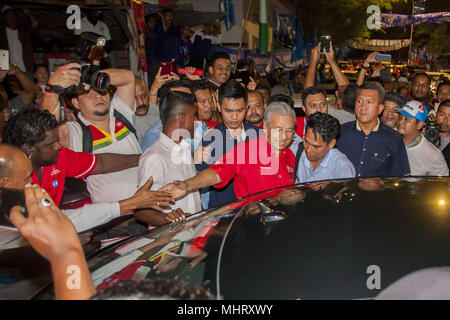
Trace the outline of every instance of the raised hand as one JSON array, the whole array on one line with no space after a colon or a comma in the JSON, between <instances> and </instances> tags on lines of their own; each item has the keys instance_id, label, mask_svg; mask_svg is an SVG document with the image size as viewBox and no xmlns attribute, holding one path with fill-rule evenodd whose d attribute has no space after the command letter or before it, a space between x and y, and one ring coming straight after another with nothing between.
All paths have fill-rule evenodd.
<instances>
[{"instance_id":1,"label":"raised hand","mask_svg":"<svg viewBox=\"0 0 450 320\"><path fill-rule=\"evenodd\" d=\"M49 261L53 261L59 259L72 250L83 252L80 241L77 235L75 228L71 222L59 209L55 204L49 194L38 185L26 186L24 191L25 195L28 217L24 217L19 206L13 207L10 213L11 222L28 241L35 250ZM40 206L42 199L48 199L50 206Z\"/></svg>"},{"instance_id":2,"label":"raised hand","mask_svg":"<svg viewBox=\"0 0 450 320\"><path fill-rule=\"evenodd\" d=\"M64 88L67 88L73 85L77 86L79 84L81 75L80 70L79 70L81 66L76 62L72 62L58 67L50 77L48 81L48 85L60 86Z\"/></svg>"},{"instance_id":3,"label":"raised hand","mask_svg":"<svg viewBox=\"0 0 450 320\"><path fill-rule=\"evenodd\" d=\"M249 83L247 85L247 89L250 90L255 90L257 86L257 83L252 77L248 78L250 79Z\"/></svg>"}]
</instances>

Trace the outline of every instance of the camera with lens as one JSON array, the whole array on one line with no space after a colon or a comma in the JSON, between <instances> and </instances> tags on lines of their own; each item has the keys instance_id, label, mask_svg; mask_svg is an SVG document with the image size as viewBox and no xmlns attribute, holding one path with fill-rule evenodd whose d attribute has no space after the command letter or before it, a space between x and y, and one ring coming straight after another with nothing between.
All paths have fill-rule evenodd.
<instances>
[{"instance_id":1,"label":"camera with lens","mask_svg":"<svg viewBox=\"0 0 450 320\"><path fill-rule=\"evenodd\" d=\"M429 141L433 143L436 143L440 138L440 126L434 121L432 121L428 120L425 125L425 138Z\"/></svg>"},{"instance_id":2,"label":"camera with lens","mask_svg":"<svg viewBox=\"0 0 450 320\"><path fill-rule=\"evenodd\" d=\"M101 71L99 66L92 63L96 60L100 61L104 56L103 48L106 43L106 39L94 33L89 32L85 32L80 35L79 41L78 39L75 49L76 58L71 61L80 64L80 68L73 68L79 70L81 74L79 85L73 85L65 89L65 93L70 94L84 91L84 84L89 84L92 90L104 92L108 87L110 83L110 75Z\"/></svg>"}]
</instances>

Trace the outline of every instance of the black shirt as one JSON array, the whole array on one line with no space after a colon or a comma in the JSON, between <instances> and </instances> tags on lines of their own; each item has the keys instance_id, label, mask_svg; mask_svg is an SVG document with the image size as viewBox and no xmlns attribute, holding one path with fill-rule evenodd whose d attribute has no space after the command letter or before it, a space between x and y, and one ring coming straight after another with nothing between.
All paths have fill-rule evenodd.
<instances>
[{"instance_id":1,"label":"black shirt","mask_svg":"<svg viewBox=\"0 0 450 320\"><path fill-rule=\"evenodd\" d=\"M367 135L361 130L357 129L356 120L342 125L342 132L336 146L339 150L345 154L355 167L356 175L357 178L370 177L403 176L410 173L410 169L407 155L402 136L396 131L380 122L377 130L375 129Z\"/></svg>"}]
</instances>

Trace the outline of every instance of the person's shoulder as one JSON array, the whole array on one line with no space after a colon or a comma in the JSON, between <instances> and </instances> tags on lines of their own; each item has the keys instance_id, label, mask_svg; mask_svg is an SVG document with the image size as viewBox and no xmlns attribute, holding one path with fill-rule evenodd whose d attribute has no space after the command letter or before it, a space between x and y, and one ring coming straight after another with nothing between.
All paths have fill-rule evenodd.
<instances>
[{"instance_id":1,"label":"person's shoulder","mask_svg":"<svg viewBox=\"0 0 450 320\"><path fill-rule=\"evenodd\" d=\"M435 145L425 138L425 136L422 136L423 152L425 153L429 153L437 155L441 155L442 153L440 149L435 146Z\"/></svg>"},{"instance_id":2,"label":"person's shoulder","mask_svg":"<svg viewBox=\"0 0 450 320\"><path fill-rule=\"evenodd\" d=\"M354 129L356 129L356 120L354 120L345 123L341 125L341 129L342 133L345 133L350 131Z\"/></svg>"},{"instance_id":3,"label":"person's shoulder","mask_svg":"<svg viewBox=\"0 0 450 320\"><path fill-rule=\"evenodd\" d=\"M259 130L259 127L258 127L253 124L249 123L245 121L243 123L244 128L246 131L249 130Z\"/></svg>"},{"instance_id":4,"label":"person's shoulder","mask_svg":"<svg viewBox=\"0 0 450 320\"><path fill-rule=\"evenodd\" d=\"M335 161L339 161L340 163L345 162L350 162L350 161L346 155L338 149L336 148L334 148L329 151L330 152L332 152L332 157L334 160Z\"/></svg>"}]
</instances>

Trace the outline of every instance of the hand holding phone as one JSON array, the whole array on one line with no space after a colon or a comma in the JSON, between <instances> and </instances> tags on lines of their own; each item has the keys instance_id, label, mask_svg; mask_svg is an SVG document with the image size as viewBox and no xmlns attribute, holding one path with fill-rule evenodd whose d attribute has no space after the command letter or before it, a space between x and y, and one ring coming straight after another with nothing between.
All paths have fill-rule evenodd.
<instances>
[{"instance_id":1,"label":"hand holding phone","mask_svg":"<svg viewBox=\"0 0 450 320\"><path fill-rule=\"evenodd\" d=\"M330 46L331 36L327 35L325 36L321 36L321 41L320 39L321 47L321 51L324 52L329 52L330 50Z\"/></svg>"},{"instance_id":2,"label":"hand holding phone","mask_svg":"<svg viewBox=\"0 0 450 320\"><path fill-rule=\"evenodd\" d=\"M9 71L10 67L9 58L9 51L7 50L0 50L0 71Z\"/></svg>"},{"instance_id":3,"label":"hand holding phone","mask_svg":"<svg viewBox=\"0 0 450 320\"><path fill-rule=\"evenodd\" d=\"M383 62L391 62L391 55L389 54L377 54L375 58L376 61Z\"/></svg>"},{"instance_id":4,"label":"hand holding phone","mask_svg":"<svg viewBox=\"0 0 450 320\"><path fill-rule=\"evenodd\" d=\"M171 60L173 61L163 62L161 64L161 76L168 75L170 75L172 72L175 73L175 60Z\"/></svg>"}]
</instances>

